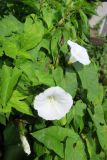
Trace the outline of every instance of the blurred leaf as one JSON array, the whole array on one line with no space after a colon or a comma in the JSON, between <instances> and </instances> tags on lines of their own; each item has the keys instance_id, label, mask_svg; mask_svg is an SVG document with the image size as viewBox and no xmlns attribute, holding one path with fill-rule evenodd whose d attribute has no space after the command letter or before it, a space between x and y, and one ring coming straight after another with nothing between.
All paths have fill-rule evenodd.
<instances>
[{"instance_id":1,"label":"blurred leaf","mask_svg":"<svg viewBox=\"0 0 107 160\"><path fill-rule=\"evenodd\" d=\"M86 15L81 9L80 11L80 16L82 20L82 21L85 25L86 29L88 26L88 20Z\"/></svg>"},{"instance_id":2,"label":"blurred leaf","mask_svg":"<svg viewBox=\"0 0 107 160\"><path fill-rule=\"evenodd\" d=\"M4 107L5 107L7 102L11 96L15 86L16 86L18 80L21 75L21 71L19 69L15 68L13 69L5 65L3 65L2 70L1 86L1 102Z\"/></svg>"},{"instance_id":3,"label":"blurred leaf","mask_svg":"<svg viewBox=\"0 0 107 160\"><path fill-rule=\"evenodd\" d=\"M12 123L7 124L7 125L3 133L4 137L4 160L11 160L13 159L18 160L18 155L20 155L20 159L22 159L22 148L20 144L19 146L20 140L19 134L18 132L18 128L13 124L15 123L10 122Z\"/></svg>"},{"instance_id":4,"label":"blurred leaf","mask_svg":"<svg viewBox=\"0 0 107 160\"><path fill-rule=\"evenodd\" d=\"M71 22L74 24L72 25L76 27L74 28L78 28L79 26L78 27L78 22L76 18L77 17L72 17Z\"/></svg>"},{"instance_id":5,"label":"blurred leaf","mask_svg":"<svg viewBox=\"0 0 107 160\"><path fill-rule=\"evenodd\" d=\"M60 68L57 67L54 71L53 69L53 73L54 79L56 83L56 85L58 85L64 89L74 97L76 93L77 89L77 83L76 74L73 72L66 71L65 76L63 74L63 70L59 67Z\"/></svg>"},{"instance_id":6,"label":"blurred leaf","mask_svg":"<svg viewBox=\"0 0 107 160\"><path fill-rule=\"evenodd\" d=\"M52 160L52 155L47 154L44 159L45 160Z\"/></svg>"},{"instance_id":7,"label":"blurred leaf","mask_svg":"<svg viewBox=\"0 0 107 160\"><path fill-rule=\"evenodd\" d=\"M85 138L86 143L88 151L90 158L90 160L94 160L92 159L96 160L100 160L99 156L96 152L96 146L97 148L96 144L95 139L91 137L93 135L87 135Z\"/></svg>"},{"instance_id":8,"label":"blurred leaf","mask_svg":"<svg viewBox=\"0 0 107 160\"><path fill-rule=\"evenodd\" d=\"M84 68L79 70L75 65L75 67L78 73L82 83L83 88L87 90L87 96L88 100L92 101L95 105L97 104L101 104L103 99L103 89L102 85L99 84L98 79L98 73L97 73L98 71L95 65L96 64L91 64L89 65L84 67Z\"/></svg>"},{"instance_id":9,"label":"blurred leaf","mask_svg":"<svg viewBox=\"0 0 107 160\"><path fill-rule=\"evenodd\" d=\"M43 40L39 43L38 47L39 45L40 49L43 48L47 50L50 55L50 44L48 39L41 39Z\"/></svg>"},{"instance_id":10,"label":"blurred leaf","mask_svg":"<svg viewBox=\"0 0 107 160\"><path fill-rule=\"evenodd\" d=\"M18 128L13 124L15 123L10 122L12 123L7 124L7 125L3 133L4 137L4 145L6 146L10 145L14 145L18 143L19 141L20 143L19 133L18 132ZM14 135L16 136L11 136Z\"/></svg>"},{"instance_id":11,"label":"blurred leaf","mask_svg":"<svg viewBox=\"0 0 107 160\"><path fill-rule=\"evenodd\" d=\"M107 99L105 99L102 105L103 108L105 121L107 122Z\"/></svg>"},{"instance_id":12,"label":"blurred leaf","mask_svg":"<svg viewBox=\"0 0 107 160\"><path fill-rule=\"evenodd\" d=\"M85 152L85 148L84 144L80 138L78 139L76 140L78 141L73 141L75 140L71 138L73 137L69 137L69 139L68 137L66 141L65 156L65 160L87 160L86 153Z\"/></svg>"},{"instance_id":13,"label":"blurred leaf","mask_svg":"<svg viewBox=\"0 0 107 160\"><path fill-rule=\"evenodd\" d=\"M58 56L58 43L60 42L61 36L61 31L60 30L56 30L56 32L52 35L51 44L51 53L53 57L53 58L55 62Z\"/></svg>"},{"instance_id":14,"label":"blurred leaf","mask_svg":"<svg viewBox=\"0 0 107 160\"><path fill-rule=\"evenodd\" d=\"M12 15L7 15L9 16L4 16L4 17L0 22L0 35L7 36L11 35L13 33L21 33L23 30L23 24L19 21Z\"/></svg>"},{"instance_id":15,"label":"blurred leaf","mask_svg":"<svg viewBox=\"0 0 107 160\"><path fill-rule=\"evenodd\" d=\"M0 122L1 124L6 125L6 118L5 114L1 113L0 114Z\"/></svg>"},{"instance_id":16,"label":"blurred leaf","mask_svg":"<svg viewBox=\"0 0 107 160\"><path fill-rule=\"evenodd\" d=\"M34 141L34 146L33 147L35 154L36 152L37 157L39 157L45 154L46 152L46 148L39 143L35 142Z\"/></svg>"},{"instance_id":17,"label":"blurred leaf","mask_svg":"<svg viewBox=\"0 0 107 160\"><path fill-rule=\"evenodd\" d=\"M51 29L53 27L53 23L54 15L55 14L53 9L49 10L51 9L45 7L45 8L42 9L43 15L43 19L46 23L49 29Z\"/></svg>"},{"instance_id":18,"label":"blurred leaf","mask_svg":"<svg viewBox=\"0 0 107 160\"><path fill-rule=\"evenodd\" d=\"M19 38L20 38L20 42L21 48L23 48L25 50L29 50L33 48L41 41L44 34L44 27L42 21L36 19L34 15L31 15L27 17L26 20L26 21L24 25L24 33L21 34Z\"/></svg>"},{"instance_id":19,"label":"blurred leaf","mask_svg":"<svg viewBox=\"0 0 107 160\"><path fill-rule=\"evenodd\" d=\"M101 105L98 105L94 107L94 113L93 115L91 111L88 107L88 111L96 127L100 125L100 124L104 125L105 124L104 115L103 109Z\"/></svg>"},{"instance_id":20,"label":"blurred leaf","mask_svg":"<svg viewBox=\"0 0 107 160\"><path fill-rule=\"evenodd\" d=\"M28 103L23 100L26 99L26 96L25 96L16 90L15 90L8 104L7 103L7 107L11 107L12 109L12 107L16 109L18 111L25 114L33 116L31 115L33 115L32 112L32 111L29 104L26 104Z\"/></svg>"},{"instance_id":21,"label":"blurred leaf","mask_svg":"<svg viewBox=\"0 0 107 160\"><path fill-rule=\"evenodd\" d=\"M70 40L70 31L66 30L66 29L65 27L62 31L62 35L60 43L60 47L61 53L62 51L64 55L66 55L68 51L68 49L67 42L69 38Z\"/></svg>"},{"instance_id":22,"label":"blurred leaf","mask_svg":"<svg viewBox=\"0 0 107 160\"><path fill-rule=\"evenodd\" d=\"M101 146L103 150L107 153L107 125L99 126L101 125L97 126L97 135Z\"/></svg>"},{"instance_id":23,"label":"blurred leaf","mask_svg":"<svg viewBox=\"0 0 107 160\"><path fill-rule=\"evenodd\" d=\"M11 58L15 59L16 57L17 54L18 56L18 49L15 43L7 41L6 40L3 44L3 50L5 53L5 54Z\"/></svg>"},{"instance_id":24,"label":"blurred leaf","mask_svg":"<svg viewBox=\"0 0 107 160\"><path fill-rule=\"evenodd\" d=\"M62 158L60 158L60 157L56 155L54 159L55 160L62 160Z\"/></svg>"},{"instance_id":25,"label":"blurred leaf","mask_svg":"<svg viewBox=\"0 0 107 160\"><path fill-rule=\"evenodd\" d=\"M95 125L97 134L101 147L107 152L107 140L106 142L107 138L107 126L104 119L104 113L102 107L103 106L95 106L94 110L94 114L93 115L89 109L88 110L90 115Z\"/></svg>"},{"instance_id":26,"label":"blurred leaf","mask_svg":"<svg viewBox=\"0 0 107 160\"><path fill-rule=\"evenodd\" d=\"M69 137L73 137L71 138L75 140L78 139L78 136L72 129L64 128L57 126L53 126L51 127L50 127L37 131L33 133L32 132L32 136L42 143L48 148L52 150L56 153L61 157L64 157L63 152L63 144L60 142L64 140L64 138ZM55 134L56 133L58 134Z\"/></svg>"},{"instance_id":27,"label":"blurred leaf","mask_svg":"<svg viewBox=\"0 0 107 160\"><path fill-rule=\"evenodd\" d=\"M35 3L35 0L21 0L21 2L22 2L30 7L32 7L36 12L39 12L40 8L40 2L37 0ZM31 9L32 8L30 8L30 9Z\"/></svg>"},{"instance_id":28,"label":"blurred leaf","mask_svg":"<svg viewBox=\"0 0 107 160\"><path fill-rule=\"evenodd\" d=\"M73 72L66 72L65 75L64 79L62 79L62 86L65 90L66 91L72 95L74 98L77 90L77 78L75 73Z\"/></svg>"},{"instance_id":29,"label":"blurred leaf","mask_svg":"<svg viewBox=\"0 0 107 160\"><path fill-rule=\"evenodd\" d=\"M100 124L105 124L104 116L104 112L102 106L100 105L98 105L94 107L94 115L93 116L94 122L96 126Z\"/></svg>"},{"instance_id":30,"label":"blurred leaf","mask_svg":"<svg viewBox=\"0 0 107 160\"><path fill-rule=\"evenodd\" d=\"M39 84L44 84L50 86L55 86L55 84L53 78L51 74L47 73L37 70L36 71L36 76L37 76L39 80Z\"/></svg>"},{"instance_id":31,"label":"blurred leaf","mask_svg":"<svg viewBox=\"0 0 107 160\"><path fill-rule=\"evenodd\" d=\"M24 62L24 63L20 65L21 70L26 74L29 79L33 84L34 85L38 85L39 83L38 77L36 75L36 71L35 73L36 69L35 66L32 62L28 61Z\"/></svg>"},{"instance_id":32,"label":"blurred leaf","mask_svg":"<svg viewBox=\"0 0 107 160\"><path fill-rule=\"evenodd\" d=\"M74 26L72 26L70 27L72 35L72 39L75 40L77 39L77 35L76 30Z\"/></svg>"},{"instance_id":33,"label":"blurred leaf","mask_svg":"<svg viewBox=\"0 0 107 160\"><path fill-rule=\"evenodd\" d=\"M26 159L25 158L22 147L21 146L20 144L19 147L17 143L16 145L12 145L6 148L5 151L4 160L10 160L14 159L15 160L19 160L19 154L20 156L20 160Z\"/></svg>"},{"instance_id":34,"label":"blurred leaf","mask_svg":"<svg viewBox=\"0 0 107 160\"><path fill-rule=\"evenodd\" d=\"M32 80L30 81L34 84L32 85L37 85L44 84L50 86L54 86L55 85L54 82L53 77L51 76L52 75L46 72L45 73L42 67L42 69L43 71L40 70L40 65L38 69L36 69L36 65L33 63L29 61L25 63L20 66L20 67L27 76L28 76L29 80Z\"/></svg>"},{"instance_id":35,"label":"blurred leaf","mask_svg":"<svg viewBox=\"0 0 107 160\"><path fill-rule=\"evenodd\" d=\"M67 117L69 123L70 115L72 118L73 119L73 123L77 131L79 130L77 129L80 129L80 133L84 127L84 119L83 119L85 108L86 110L86 105L80 100L78 101L77 101L73 108L71 108L72 115L72 116L71 115L71 114L69 114L68 112Z\"/></svg>"}]
</instances>

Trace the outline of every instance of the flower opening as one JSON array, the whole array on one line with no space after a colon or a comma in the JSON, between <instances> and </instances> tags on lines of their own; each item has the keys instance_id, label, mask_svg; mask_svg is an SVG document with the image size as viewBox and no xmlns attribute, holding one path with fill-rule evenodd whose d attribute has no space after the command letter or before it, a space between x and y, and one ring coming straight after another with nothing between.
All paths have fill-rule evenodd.
<instances>
[{"instance_id":1,"label":"flower opening","mask_svg":"<svg viewBox=\"0 0 107 160\"><path fill-rule=\"evenodd\" d=\"M72 97L69 93L65 92L62 88L57 86L58 87L51 87L43 92L36 96L34 100L34 107L37 111L39 116L43 118L43 119L50 120L58 120L65 116L67 112L69 112L70 109L73 103Z\"/></svg>"},{"instance_id":2,"label":"flower opening","mask_svg":"<svg viewBox=\"0 0 107 160\"><path fill-rule=\"evenodd\" d=\"M71 64L69 63L73 63L77 61L84 65L86 65L90 64L89 56L88 55L87 50L83 47L79 45L78 44L73 42L70 40L68 40L67 43L69 45L70 49L70 54L71 52L70 58L68 63Z\"/></svg>"}]
</instances>

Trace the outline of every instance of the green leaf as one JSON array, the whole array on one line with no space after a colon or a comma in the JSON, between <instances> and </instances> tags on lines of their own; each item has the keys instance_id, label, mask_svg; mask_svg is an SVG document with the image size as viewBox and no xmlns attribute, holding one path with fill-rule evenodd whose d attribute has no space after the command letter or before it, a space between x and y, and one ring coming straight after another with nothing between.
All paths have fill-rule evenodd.
<instances>
[{"instance_id":1,"label":"green leaf","mask_svg":"<svg viewBox=\"0 0 107 160\"><path fill-rule=\"evenodd\" d=\"M24 157L23 149L21 145L18 143L19 144L12 145L5 148L4 155L3 159L6 160L13 160L11 159L19 160L19 156L20 154L20 159L23 159ZM16 139L16 134L15 137ZM12 134L13 134L13 133L12 132Z\"/></svg>"},{"instance_id":2,"label":"green leaf","mask_svg":"<svg viewBox=\"0 0 107 160\"><path fill-rule=\"evenodd\" d=\"M95 106L94 109L94 113L93 115L89 109L88 110L90 115L95 125L97 134L100 144L104 151L105 150L107 153L107 140L106 142L107 138L107 126L104 119L104 113L103 109L101 105L97 105L99 106Z\"/></svg>"},{"instance_id":3,"label":"green leaf","mask_svg":"<svg viewBox=\"0 0 107 160\"><path fill-rule=\"evenodd\" d=\"M3 133L4 141L4 155L3 159L5 160L9 159L7 160L11 160L13 159L18 160L18 155L20 155L21 160L22 158L22 148L20 144L20 139L18 131L18 128L13 124L15 123L10 122L12 123L8 123L5 128Z\"/></svg>"},{"instance_id":4,"label":"green leaf","mask_svg":"<svg viewBox=\"0 0 107 160\"><path fill-rule=\"evenodd\" d=\"M20 76L21 76L21 71L19 69L15 68L13 69L5 65L3 65L2 70L1 86L1 102L4 107L5 107L7 102L10 98L13 92L14 88L16 85Z\"/></svg>"},{"instance_id":5,"label":"green leaf","mask_svg":"<svg viewBox=\"0 0 107 160\"><path fill-rule=\"evenodd\" d=\"M27 97L19 92L20 91L15 90L10 100L7 105L7 108L10 107L15 109L20 112L25 114L33 116L31 115L33 115L32 112L32 111L29 104L28 105L26 101L25 103L25 100Z\"/></svg>"},{"instance_id":6,"label":"green leaf","mask_svg":"<svg viewBox=\"0 0 107 160\"><path fill-rule=\"evenodd\" d=\"M1 86L1 102L4 107L11 96L14 88L17 83L18 80L21 74L20 70L19 70L16 68L13 69L13 70L9 67L5 65L3 65L2 70Z\"/></svg>"},{"instance_id":7,"label":"green leaf","mask_svg":"<svg viewBox=\"0 0 107 160\"><path fill-rule=\"evenodd\" d=\"M85 152L85 148L84 144L80 138L78 139L76 140L78 141L74 141L74 139L72 137L68 137L70 138L67 138L66 142L65 155L65 160L87 160L86 153Z\"/></svg>"},{"instance_id":8,"label":"green leaf","mask_svg":"<svg viewBox=\"0 0 107 160\"><path fill-rule=\"evenodd\" d=\"M33 148L35 153L36 153L37 157L39 157L45 154L46 152L46 148L42 145L40 143L34 142Z\"/></svg>"},{"instance_id":9,"label":"green leaf","mask_svg":"<svg viewBox=\"0 0 107 160\"><path fill-rule=\"evenodd\" d=\"M78 24L78 19L77 21L76 17L72 17L71 22L73 23L73 27L74 25L76 29L79 27Z\"/></svg>"},{"instance_id":10,"label":"green leaf","mask_svg":"<svg viewBox=\"0 0 107 160\"><path fill-rule=\"evenodd\" d=\"M98 105L94 107L94 115L93 116L94 122L96 126L100 124L105 124L104 113L103 109L101 105Z\"/></svg>"},{"instance_id":11,"label":"green leaf","mask_svg":"<svg viewBox=\"0 0 107 160\"><path fill-rule=\"evenodd\" d=\"M67 114L67 124L69 124L73 118L73 122L76 129L78 132L78 128L80 128L80 133L84 127L84 122L83 118L85 109L86 109L86 105L80 100L78 101L77 101L75 105L74 105L72 109L71 107L71 111Z\"/></svg>"},{"instance_id":12,"label":"green leaf","mask_svg":"<svg viewBox=\"0 0 107 160\"><path fill-rule=\"evenodd\" d=\"M107 125L99 126L101 125L97 126L97 135L101 146L103 150L107 153Z\"/></svg>"},{"instance_id":13,"label":"green leaf","mask_svg":"<svg viewBox=\"0 0 107 160\"><path fill-rule=\"evenodd\" d=\"M15 59L16 57L17 54L18 56L18 49L15 43L9 41L5 41L3 44L3 50L7 56L9 56L11 58Z\"/></svg>"},{"instance_id":14,"label":"green leaf","mask_svg":"<svg viewBox=\"0 0 107 160\"><path fill-rule=\"evenodd\" d=\"M54 12L54 10L53 9L49 10L51 9L45 7L45 8L42 9L43 15L43 19L46 23L48 27L48 29L51 29L53 26Z\"/></svg>"},{"instance_id":15,"label":"green leaf","mask_svg":"<svg viewBox=\"0 0 107 160\"><path fill-rule=\"evenodd\" d=\"M66 91L72 95L74 98L77 90L77 80L76 73L72 72L70 72L66 71L64 79L62 79L62 86L65 90Z\"/></svg>"},{"instance_id":16,"label":"green leaf","mask_svg":"<svg viewBox=\"0 0 107 160\"><path fill-rule=\"evenodd\" d=\"M76 65L74 66L78 73L81 81L82 83L83 88L87 90L87 96L88 100L93 102L96 106L96 104L101 104L103 99L103 87L99 84L98 79L98 73L97 73L98 71L96 66L94 65L96 64L90 64L90 65L83 67L85 68L79 69L78 69Z\"/></svg>"},{"instance_id":17,"label":"green leaf","mask_svg":"<svg viewBox=\"0 0 107 160\"><path fill-rule=\"evenodd\" d=\"M60 49L63 54L66 55L68 51L68 49L67 42L69 38L70 40L70 31L66 30L66 29L65 27L62 31L62 37L60 43Z\"/></svg>"},{"instance_id":18,"label":"green leaf","mask_svg":"<svg viewBox=\"0 0 107 160\"><path fill-rule=\"evenodd\" d=\"M6 105L7 99L7 92L11 77L10 75L11 69L11 68L5 65L3 65L2 70L1 84L1 94L0 95L1 99L1 103L4 107Z\"/></svg>"},{"instance_id":19,"label":"green leaf","mask_svg":"<svg viewBox=\"0 0 107 160\"><path fill-rule=\"evenodd\" d=\"M101 105L98 105L94 107L94 113L93 115L89 108L88 107L88 111L96 127L100 125L100 124L104 125L105 123L104 117L104 113L103 109Z\"/></svg>"},{"instance_id":20,"label":"green leaf","mask_svg":"<svg viewBox=\"0 0 107 160\"><path fill-rule=\"evenodd\" d=\"M38 85L39 83L38 77L36 75L36 69L34 63L30 62L31 61L28 61L24 62L24 63L20 65L21 70L26 74L28 78L33 84L34 85Z\"/></svg>"},{"instance_id":21,"label":"green leaf","mask_svg":"<svg viewBox=\"0 0 107 160\"><path fill-rule=\"evenodd\" d=\"M66 121L66 126L70 126L69 125L73 119L73 108L71 108L69 112L68 112L66 117L67 121L66 119L67 123Z\"/></svg>"},{"instance_id":22,"label":"green leaf","mask_svg":"<svg viewBox=\"0 0 107 160\"><path fill-rule=\"evenodd\" d=\"M11 78L9 84L7 92L8 93L7 98L8 101L11 96L14 88L17 83L18 80L21 75L21 71L19 69L15 68L14 68L12 72Z\"/></svg>"},{"instance_id":23,"label":"green leaf","mask_svg":"<svg viewBox=\"0 0 107 160\"><path fill-rule=\"evenodd\" d=\"M76 93L77 89L77 83L76 74L73 72L66 71L65 76L63 74L63 70L59 67L58 69L58 67L54 70L53 71L53 76L56 83L56 85L60 86L61 87L67 92L69 93L74 97Z\"/></svg>"},{"instance_id":24,"label":"green leaf","mask_svg":"<svg viewBox=\"0 0 107 160\"><path fill-rule=\"evenodd\" d=\"M37 69L36 70L36 65L33 63L29 61L26 62L20 66L20 67L24 73L28 76L29 80L32 80L30 81L34 84L32 85L41 85L42 84L50 86L54 86L55 85L52 75L46 72L42 71L39 69L40 67Z\"/></svg>"},{"instance_id":25,"label":"green leaf","mask_svg":"<svg viewBox=\"0 0 107 160\"><path fill-rule=\"evenodd\" d=\"M56 85L62 86L61 85L61 83L64 75L63 74L63 69L60 67L55 68L53 71L52 71L54 79L56 83Z\"/></svg>"},{"instance_id":26,"label":"green leaf","mask_svg":"<svg viewBox=\"0 0 107 160\"><path fill-rule=\"evenodd\" d=\"M38 70L35 71L37 78L38 76L39 84L44 84L50 86L55 86L55 85L52 75L48 73Z\"/></svg>"},{"instance_id":27,"label":"green leaf","mask_svg":"<svg viewBox=\"0 0 107 160\"><path fill-rule=\"evenodd\" d=\"M74 26L72 26L70 27L72 35L72 39L75 40L77 39L77 34L76 30Z\"/></svg>"},{"instance_id":28,"label":"green leaf","mask_svg":"<svg viewBox=\"0 0 107 160\"><path fill-rule=\"evenodd\" d=\"M90 160L94 160L92 159L96 160L100 160L99 156L96 152L96 149L97 145L96 147L95 139L91 137L93 136L90 134L86 136L85 135L85 140L87 147L90 158Z\"/></svg>"},{"instance_id":29,"label":"green leaf","mask_svg":"<svg viewBox=\"0 0 107 160\"><path fill-rule=\"evenodd\" d=\"M73 121L74 125L77 130L79 127L81 132L84 127L84 121L83 117L85 113L84 112L86 108L86 105L80 100L76 102L76 104L73 109L73 118L74 116Z\"/></svg>"},{"instance_id":30,"label":"green leaf","mask_svg":"<svg viewBox=\"0 0 107 160\"><path fill-rule=\"evenodd\" d=\"M0 123L4 125L6 125L6 117L4 113L0 113Z\"/></svg>"},{"instance_id":31,"label":"green leaf","mask_svg":"<svg viewBox=\"0 0 107 160\"><path fill-rule=\"evenodd\" d=\"M102 105L103 108L105 121L107 122L107 99L105 99Z\"/></svg>"},{"instance_id":32,"label":"green leaf","mask_svg":"<svg viewBox=\"0 0 107 160\"><path fill-rule=\"evenodd\" d=\"M9 123L8 123L4 130L3 134L4 136L4 144L5 146L17 144L19 141L19 137L18 128L14 125L15 124L11 122ZM14 134L16 136L11 136ZM10 138L9 139L9 137L10 137ZM17 138L16 139L16 137L17 137Z\"/></svg>"},{"instance_id":33,"label":"green leaf","mask_svg":"<svg viewBox=\"0 0 107 160\"><path fill-rule=\"evenodd\" d=\"M29 50L33 48L41 41L44 34L44 27L42 21L36 19L34 15L30 15L32 16L28 16L24 25L24 33L19 37L21 48L25 50Z\"/></svg>"},{"instance_id":34,"label":"green leaf","mask_svg":"<svg viewBox=\"0 0 107 160\"><path fill-rule=\"evenodd\" d=\"M42 40L39 44L38 46L40 49L43 48L47 50L50 55L50 44L49 39L42 39Z\"/></svg>"},{"instance_id":35,"label":"green leaf","mask_svg":"<svg viewBox=\"0 0 107 160\"><path fill-rule=\"evenodd\" d=\"M54 159L55 160L62 160L62 158L60 158L60 157L56 155Z\"/></svg>"},{"instance_id":36,"label":"green leaf","mask_svg":"<svg viewBox=\"0 0 107 160\"><path fill-rule=\"evenodd\" d=\"M85 25L86 29L88 28L88 20L86 15L81 9L80 11L80 16L82 20L82 21Z\"/></svg>"},{"instance_id":37,"label":"green leaf","mask_svg":"<svg viewBox=\"0 0 107 160\"><path fill-rule=\"evenodd\" d=\"M21 2L22 2L26 5L27 5L31 8L33 8L36 13L40 11L40 2L38 1L35 2L35 0L21 0Z\"/></svg>"},{"instance_id":38,"label":"green leaf","mask_svg":"<svg viewBox=\"0 0 107 160\"><path fill-rule=\"evenodd\" d=\"M61 36L61 31L60 30L56 30L56 32L52 35L51 44L51 53L53 57L53 60L56 61L58 54L58 43L60 42Z\"/></svg>"},{"instance_id":39,"label":"green leaf","mask_svg":"<svg viewBox=\"0 0 107 160\"><path fill-rule=\"evenodd\" d=\"M7 36L11 35L13 33L21 33L23 30L23 24L19 21L12 15L8 15L10 16L4 16L4 17L0 22L0 35Z\"/></svg>"},{"instance_id":40,"label":"green leaf","mask_svg":"<svg viewBox=\"0 0 107 160\"><path fill-rule=\"evenodd\" d=\"M52 150L56 153L61 157L63 158L64 157L63 150L63 144L60 142L62 141L67 137L73 137L71 138L75 140L78 139L78 135L73 131L73 129L64 128L57 126L53 126L51 127L50 127L37 131L33 133L32 132L32 136L38 140L38 141L42 143L48 148ZM55 134L56 133L58 134Z\"/></svg>"},{"instance_id":41,"label":"green leaf","mask_svg":"<svg viewBox=\"0 0 107 160\"><path fill-rule=\"evenodd\" d=\"M47 154L44 159L45 160L52 160L53 159L52 155Z\"/></svg>"}]
</instances>

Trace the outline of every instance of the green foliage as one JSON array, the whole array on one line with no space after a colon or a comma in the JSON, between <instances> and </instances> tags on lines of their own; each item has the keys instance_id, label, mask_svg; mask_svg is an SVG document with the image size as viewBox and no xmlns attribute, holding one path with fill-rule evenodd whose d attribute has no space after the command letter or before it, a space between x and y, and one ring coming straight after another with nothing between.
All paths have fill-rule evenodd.
<instances>
[{"instance_id":1,"label":"green foliage","mask_svg":"<svg viewBox=\"0 0 107 160\"><path fill-rule=\"evenodd\" d=\"M21 71L19 69L15 68L13 68L13 69L5 65L3 65L1 73L2 74L1 81L1 103L3 106L4 107L5 107L13 92L13 90L15 86L16 85L18 80L21 75Z\"/></svg>"},{"instance_id":2,"label":"green foliage","mask_svg":"<svg viewBox=\"0 0 107 160\"><path fill-rule=\"evenodd\" d=\"M107 46L105 42L102 48L97 46L96 47L89 42L89 29L88 18L95 13L96 2L89 2L86 0L44 0L23 0L17 1L4 0L1 5L0 30L0 108L0 140L2 143L2 147L0 146L0 157L2 154L2 159L7 160L17 160L20 156L20 159L42 160L103 160L107 158L107 100L106 102L107 94L107 78L106 73L107 66L106 62L107 56L106 57ZM40 118L36 112L33 106L34 97L46 89L53 86L60 86L73 97L73 106L64 118L59 121L46 121ZM69 65L67 63L69 56L69 49L66 41L70 39L87 48L90 55L91 64L86 66L79 64L79 62ZM20 138L21 130L27 138L31 149L31 153L28 157L24 152Z\"/></svg>"},{"instance_id":3,"label":"green foliage","mask_svg":"<svg viewBox=\"0 0 107 160\"><path fill-rule=\"evenodd\" d=\"M31 108L30 108L28 103L25 101L24 100L28 97L21 94L21 93L16 90L13 92L13 93L12 97L7 105L7 108L12 108L12 107L16 109L16 110L25 114L32 115L32 113Z\"/></svg>"},{"instance_id":4,"label":"green foliage","mask_svg":"<svg viewBox=\"0 0 107 160\"><path fill-rule=\"evenodd\" d=\"M22 148L20 144L20 139L17 127L12 123L9 123L6 127L3 133L4 137L4 150L5 154L4 156L4 160L8 160L6 159L10 160L14 158L14 159L18 160L18 154L20 154L20 157L22 160L23 156ZM18 145L19 143L19 147ZM10 137L12 138L9 138Z\"/></svg>"},{"instance_id":5,"label":"green foliage","mask_svg":"<svg viewBox=\"0 0 107 160\"><path fill-rule=\"evenodd\" d=\"M85 148L84 144L80 138L79 138L75 141L71 136L69 139L68 137L66 141L65 156L65 160L75 160L79 159L82 160L86 160L87 159L86 154L84 148L85 150L84 146Z\"/></svg>"},{"instance_id":6,"label":"green foliage","mask_svg":"<svg viewBox=\"0 0 107 160\"><path fill-rule=\"evenodd\" d=\"M22 32L23 28L23 24L19 21L12 15L10 14L9 16L5 16L2 20L1 18L0 25L0 35L3 36L9 36L13 34L11 33L18 33Z\"/></svg>"},{"instance_id":7,"label":"green foliage","mask_svg":"<svg viewBox=\"0 0 107 160\"><path fill-rule=\"evenodd\" d=\"M66 91L72 95L74 97L76 93L77 89L77 78L75 72L71 70L70 71L66 71L66 72L65 76L61 67L59 67L53 70L53 76L56 83L56 85L57 85L65 89L65 91Z\"/></svg>"},{"instance_id":8,"label":"green foliage","mask_svg":"<svg viewBox=\"0 0 107 160\"><path fill-rule=\"evenodd\" d=\"M63 141L66 137L70 137L75 140L74 142L74 144L77 138L78 140L78 136L72 129L64 128L57 126L51 126L53 127L46 128L36 132L32 133L32 136L45 145L46 145L47 148L51 149L61 157L63 158L64 157L63 152L63 144L60 142ZM56 135L54 134L57 133Z\"/></svg>"},{"instance_id":9,"label":"green foliage","mask_svg":"<svg viewBox=\"0 0 107 160\"><path fill-rule=\"evenodd\" d=\"M87 66L82 69L81 68L78 72L78 68L75 66L76 69L79 75L82 85L83 89L86 89L87 91L87 96L88 100L94 103L95 104L101 104L103 99L103 87L99 84L98 79L98 73L97 73L98 71L97 66L93 64L91 64L89 68L89 66Z\"/></svg>"},{"instance_id":10,"label":"green foliage","mask_svg":"<svg viewBox=\"0 0 107 160\"><path fill-rule=\"evenodd\" d=\"M73 109L72 107L70 111L67 115L67 125L69 125L73 119L73 123L76 130L80 129L81 132L84 127L84 119L83 118L85 114L86 106L82 101L77 101L75 105L74 107L73 105Z\"/></svg>"},{"instance_id":11,"label":"green foliage","mask_svg":"<svg viewBox=\"0 0 107 160\"><path fill-rule=\"evenodd\" d=\"M31 14L33 15L31 15L27 18L26 19L24 26L24 28L23 32L20 36L19 38L20 40L20 45L23 50L28 50L34 48L41 40L44 34L44 28L42 22L43 21L38 20L35 15Z\"/></svg>"}]
</instances>

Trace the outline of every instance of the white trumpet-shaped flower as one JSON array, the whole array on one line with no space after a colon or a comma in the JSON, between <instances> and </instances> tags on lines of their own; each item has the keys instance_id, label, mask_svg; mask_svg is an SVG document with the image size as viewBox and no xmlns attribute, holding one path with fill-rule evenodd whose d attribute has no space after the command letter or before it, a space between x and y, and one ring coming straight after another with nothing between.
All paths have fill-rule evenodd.
<instances>
[{"instance_id":1,"label":"white trumpet-shaped flower","mask_svg":"<svg viewBox=\"0 0 107 160\"><path fill-rule=\"evenodd\" d=\"M30 155L31 152L29 142L28 144L27 138L23 135L20 136L20 137L24 151L27 155Z\"/></svg>"},{"instance_id":2,"label":"white trumpet-shaped flower","mask_svg":"<svg viewBox=\"0 0 107 160\"><path fill-rule=\"evenodd\" d=\"M90 64L89 56L88 55L87 50L83 47L79 45L78 44L73 42L70 40L68 40L67 43L69 45L71 54L70 58L68 63L73 63L77 61L84 65L86 65Z\"/></svg>"},{"instance_id":3,"label":"white trumpet-shaped flower","mask_svg":"<svg viewBox=\"0 0 107 160\"><path fill-rule=\"evenodd\" d=\"M65 116L67 112L69 112L70 109L73 104L72 96L68 93L64 91L61 87L55 86L57 87L51 87L48 89L47 89L43 92L36 96L34 100L34 107L37 111L39 116L46 120L58 120Z\"/></svg>"}]
</instances>

